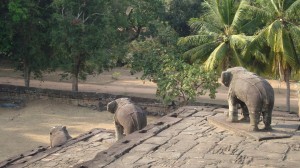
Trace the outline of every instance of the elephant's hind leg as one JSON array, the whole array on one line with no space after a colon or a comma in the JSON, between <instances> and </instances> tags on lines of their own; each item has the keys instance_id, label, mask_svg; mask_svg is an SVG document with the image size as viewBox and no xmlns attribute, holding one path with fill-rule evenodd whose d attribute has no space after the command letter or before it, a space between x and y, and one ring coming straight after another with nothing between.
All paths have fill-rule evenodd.
<instances>
[{"instance_id":1,"label":"elephant's hind leg","mask_svg":"<svg viewBox=\"0 0 300 168\"><path fill-rule=\"evenodd\" d=\"M258 126L260 117L260 112L253 112L251 110L249 114L250 118L250 128L251 126L250 130L253 131L257 131L259 130Z\"/></svg>"},{"instance_id":2,"label":"elephant's hind leg","mask_svg":"<svg viewBox=\"0 0 300 168\"><path fill-rule=\"evenodd\" d=\"M245 103L241 101L239 101L239 103L242 109L242 112L243 118L239 120L242 122L249 122L250 121L249 112L247 107Z\"/></svg>"},{"instance_id":3,"label":"elephant's hind leg","mask_svg":"<svg viewBox=\"0 0 300 168\"><path fill-rule=\"evenodd\" d=\"M262 115L263 113L263 118L264 126L265 124L264 130L272 130L271 124L271 120L272 116L270 115L272 115L272 111L270 112L266 111L268 112L263 112Z\"/></svg>"},{"instance_id":4,"label":"elephant's hind leg","mask_svg":"<svg viewBox=\"0 0 300 168\"><path fill-rule=\"evenodd\" d=\"M119 139L123 138L124 134L123 136L124 130L124 128L119 124L115 122L115 136L116 140L121 140Z\"/></svg>"}]
</instances>

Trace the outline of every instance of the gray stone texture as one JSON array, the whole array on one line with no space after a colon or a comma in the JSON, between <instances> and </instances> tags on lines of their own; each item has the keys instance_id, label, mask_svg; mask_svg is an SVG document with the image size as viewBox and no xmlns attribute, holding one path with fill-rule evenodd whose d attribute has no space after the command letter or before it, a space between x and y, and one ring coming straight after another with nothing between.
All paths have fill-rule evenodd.
<instances>
[{"instance_id":1,"label":"gray stone texture","mask_svg":"<svg viewBox=\"0 0 300 168\"><path fill-rule=\"evenodd\" d=\"M225 128L208 123L207 117L215 115L216 108L203 106L195 108L196 112L191 112L194 108L188 107L188 114L184 114L186 108L182 108L176 111L176 115L170 115L160 118L155 124L145 127L146 133L135 132L128 136L126 136L124 140L113 143L113 134L98 134L91 137L86 141L80 141L74 144L61 149L54 153L33 162L25 167L62 167L77 167L96 168L100 167L115 168L121 167L144 168L173 168L177 167L186 168L246 168L269 167L275 168L300 167L300 137L297 129L292 134L294 135L290 138L273 139L257 141L242 134L239 135Z\"/></svg>"}]
</instances>

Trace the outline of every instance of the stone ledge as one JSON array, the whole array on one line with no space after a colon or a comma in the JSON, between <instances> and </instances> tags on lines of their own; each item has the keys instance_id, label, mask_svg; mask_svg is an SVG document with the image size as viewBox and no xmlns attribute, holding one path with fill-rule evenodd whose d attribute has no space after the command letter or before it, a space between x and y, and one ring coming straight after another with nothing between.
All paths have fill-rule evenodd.
<instances>
[{"instance_id":1,"label":"stone ledge","mask_svg":"<svg viewBox=\"0 0 300 168\"><path fill-rule=\"evenodd\" d=\"M34 149L16 156L7 159L1 162L0 163L0 168L13 167L24 167L38 161L51 155L52 154L56 153L61 150L73 145L81 141L85 141L94 136L98 134L104 133L108 133L113 134L113 131L97 128L95 128L88 132L80 135L67 141L66 143L61 146L51 148L48 146L40 146Z\"/></svg>"},{"instance_id":2,"label":"stone ledge","mask_svg":"<svg viewBox=\"0 0 300 168\"><path fill-rule=\"evenodd\" d=\"M253 139L258 141L274 139L287 138L293 137L293 133L297 131L300 125L300 122L291 121L285 120L287 121L277 120L276 121L276 117L272 117L272 131L260 131L256 132L252 131L249 131L249 123L244 123L240 122L234 123L227 121L226 120L226 116L223 114L218 114L214 116L212 116L207 118L208 122L216 126L224 128L234 132L239 135L245 136ZM262 122L260 122L259 127L260 128L264 127L263 126Z\"/></svg>"}]
</instances>

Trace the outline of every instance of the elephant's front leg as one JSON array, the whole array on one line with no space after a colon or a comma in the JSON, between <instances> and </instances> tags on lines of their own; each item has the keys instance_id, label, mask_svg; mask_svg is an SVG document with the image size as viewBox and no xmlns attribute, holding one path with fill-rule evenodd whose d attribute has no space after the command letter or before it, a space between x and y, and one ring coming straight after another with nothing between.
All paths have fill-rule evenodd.
<instances>
[{"instance_id":1,"label":"elephant's front leg","mask_svg":"<svg viewBox=\"0 0 300 168\"><path fill-rule=\"evenodd\" d=\"M238 116L237 103L235 95L231 92L229 92L228 100L229 110L228 121L233 122L238 122Z\"/></svg>"},{"instance_id":2,"label":"elephant's front leg","mask_svg":"<svg viewBox=\"0 0 300 168\"><path fill-rule=\"evenodd\" d=\"M123 132L124 134L124 129L121 125L116 122L114 122L115 128L115 137L117 141L124 137Z\"/></svg>"}]
</instances>

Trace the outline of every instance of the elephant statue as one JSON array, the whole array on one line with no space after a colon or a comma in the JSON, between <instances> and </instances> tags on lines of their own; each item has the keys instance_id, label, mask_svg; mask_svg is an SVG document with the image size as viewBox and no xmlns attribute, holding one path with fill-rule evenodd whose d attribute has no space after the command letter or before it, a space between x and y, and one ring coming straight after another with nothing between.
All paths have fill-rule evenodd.
<instances>
[{"instance_id":1,"label":"elephant statue","mask_svg":"<svg viewBox=\"0 0 300 168\"><path fill-rule=\"evenodd\" d=\"M123 134L127 135L135 131L140 130L146 126L147 124L147 116L146 112L132 102L131 99L127 98L120 98L115 100L108 103L107 106L107 111L108 111L114 114L114 120L116 140L120 140L124 135Z\"/></svg>"},{"instance_id":2,"label":"elephant statue","mask_svg":"<svg viewBox=\"0 0 300 168\"><path fill-rule=\"evenodd\" d=\"M258 125L260 120L260 116L262 115L264 124L264 130L271 130L272 112L274 104L274 91L271 85L264 79L249 71L242 67L234 67L222 72L221 77L221 82L227 87L229 87L228 96L229 114L227 119L231 122L238 122L238 114L237 105L240 104L243 114L245 118L250 117L250 130L257 131L259 130Z\"/></svg>"},{"instance_id":3,"label":"elephant statue","mask_svg":"<svg viewBox=\"0 0 300 168\"><path fill-rule=\"evenodd\" d=\"M66 128L66 126L56 126L52 128L51 127L50 134L50 146L51 148L63 145L67 141L72 138L69 134Z\"/></svg>"}]
</instances>

